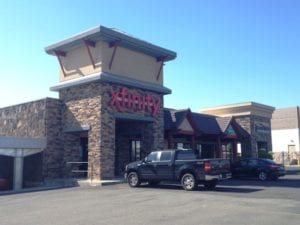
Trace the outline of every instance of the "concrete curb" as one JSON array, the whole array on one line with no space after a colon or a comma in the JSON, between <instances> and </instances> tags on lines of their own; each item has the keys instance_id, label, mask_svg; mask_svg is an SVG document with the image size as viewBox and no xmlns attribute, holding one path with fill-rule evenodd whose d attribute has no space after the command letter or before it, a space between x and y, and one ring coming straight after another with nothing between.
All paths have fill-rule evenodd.
<instances>
[{"instance_id":1,"label":"concrete curb","mask_svg":"<svg viewBox=\"0 0 300 225\"><path fill-rule=\"evenodd\" d=\"M95 181L78 179L59 179L57 180L51 180L44 182L44 186L34 187L30 188L26 188L19 190L12 190L0 191L0 196L7 195L20 194L25 193L36 192L52 190L67 188L82 187L96 187L126 183L125 179L104 180L99 181Z\"/></svg>"}]
</instances>

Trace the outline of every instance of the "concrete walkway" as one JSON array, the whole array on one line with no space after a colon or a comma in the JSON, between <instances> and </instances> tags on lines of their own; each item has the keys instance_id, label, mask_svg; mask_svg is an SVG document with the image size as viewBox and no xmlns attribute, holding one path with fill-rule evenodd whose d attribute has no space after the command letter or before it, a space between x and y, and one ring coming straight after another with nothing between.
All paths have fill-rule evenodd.
<instances>
[{"instance_id":1,"label":"concrete walkway","mask_svg":"<svg viewBox=\"0 0 300 225\"><path fill-rule=\"evenodd\" d=\"M35 192L51 190L58 189L66 188L79 187L94 187L124 183L126 179L122 178L114 178L116 179L106 180L102 180L98 182L91 182L90 180L82 179L61 179L49 181L45 182L44 185L37 187L25 188L17 190L12 190L0 191L0 196L2 195L21 194L19 193Z\"/></svg>"}]
</instances>

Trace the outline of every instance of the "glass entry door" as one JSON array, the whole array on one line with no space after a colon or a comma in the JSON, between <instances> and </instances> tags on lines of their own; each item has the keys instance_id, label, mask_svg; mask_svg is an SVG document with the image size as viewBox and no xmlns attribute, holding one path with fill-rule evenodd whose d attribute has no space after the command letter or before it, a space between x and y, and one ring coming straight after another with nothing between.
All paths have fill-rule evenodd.
<instances>
[{"instance_id":1,"label":"glass entry door","mask_svg":"<svg viewBox=\"0 0 300 225\"><path fill-rule=\"evenodd\" d=\"M134 137L130 139L130 159L131 163L132 161L136 161L141 160L141 138L139 137Z\"/></svg>"}]
</instances>

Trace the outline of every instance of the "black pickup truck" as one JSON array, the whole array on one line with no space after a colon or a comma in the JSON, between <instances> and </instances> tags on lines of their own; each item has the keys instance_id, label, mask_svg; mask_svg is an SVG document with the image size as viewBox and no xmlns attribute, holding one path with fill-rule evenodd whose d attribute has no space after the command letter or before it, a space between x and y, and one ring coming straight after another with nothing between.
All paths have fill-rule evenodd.
<instances>
[{"instance_id":1,"label":"black pickup truck","mask_svg":"<svg viewBox=\"0 0 300 225\"><path fill-rule=\"evenodd\" d=\"M125 173L125 177L127 180L130 187L137 187L143 182L147 182L151 185L155 185L162 181L181 181L181 184L184 189L189 191L195 189L199 184L203 184L207 188L214 188L220 180L231 178L230 165L229 160L221 159L199 159L198 154L192 150L164 150L160 151L156 151L152 152L142 160L130 163L126 166Z\"/></svg>"}]
</instances>

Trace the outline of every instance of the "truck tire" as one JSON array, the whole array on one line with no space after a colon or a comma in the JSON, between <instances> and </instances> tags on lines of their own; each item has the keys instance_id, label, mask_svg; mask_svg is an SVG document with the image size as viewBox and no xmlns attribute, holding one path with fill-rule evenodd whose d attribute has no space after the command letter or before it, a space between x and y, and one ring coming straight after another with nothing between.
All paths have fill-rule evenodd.
<instances>
[{"instance_id":1,"label":"truck tire","mask_svg":"<svg viewBox=\"0 0 300 225\"><path fill-rule=\"evenodd\" d=\"M195 177L192 173L185 173L181 178L181 184L183 188L187 191L191 191L195 189L197 187L197 183Z\"/></svg>"},{"instance_id":2,"label":"truck tire","mask_svg":"<svg viewBox=\"0 0 300 225\"><path fill-rule=\"evenodd\" d=\"M140 184L141 183L137 172L130 172L127 178L128 183L130 187L138 187Z\"/></svg>"},{"instance_id":3,"label":"truck tire","mask_svg":"<svg viewBox=\"0 0 300 225\"><path fill-rule=\"evenodd\" d=\"M206 181L204 184L204 186L205 188L210 190L215 188L218 182L217 180L213 180L211 181Z\"/></svg>"}]
</instances>

